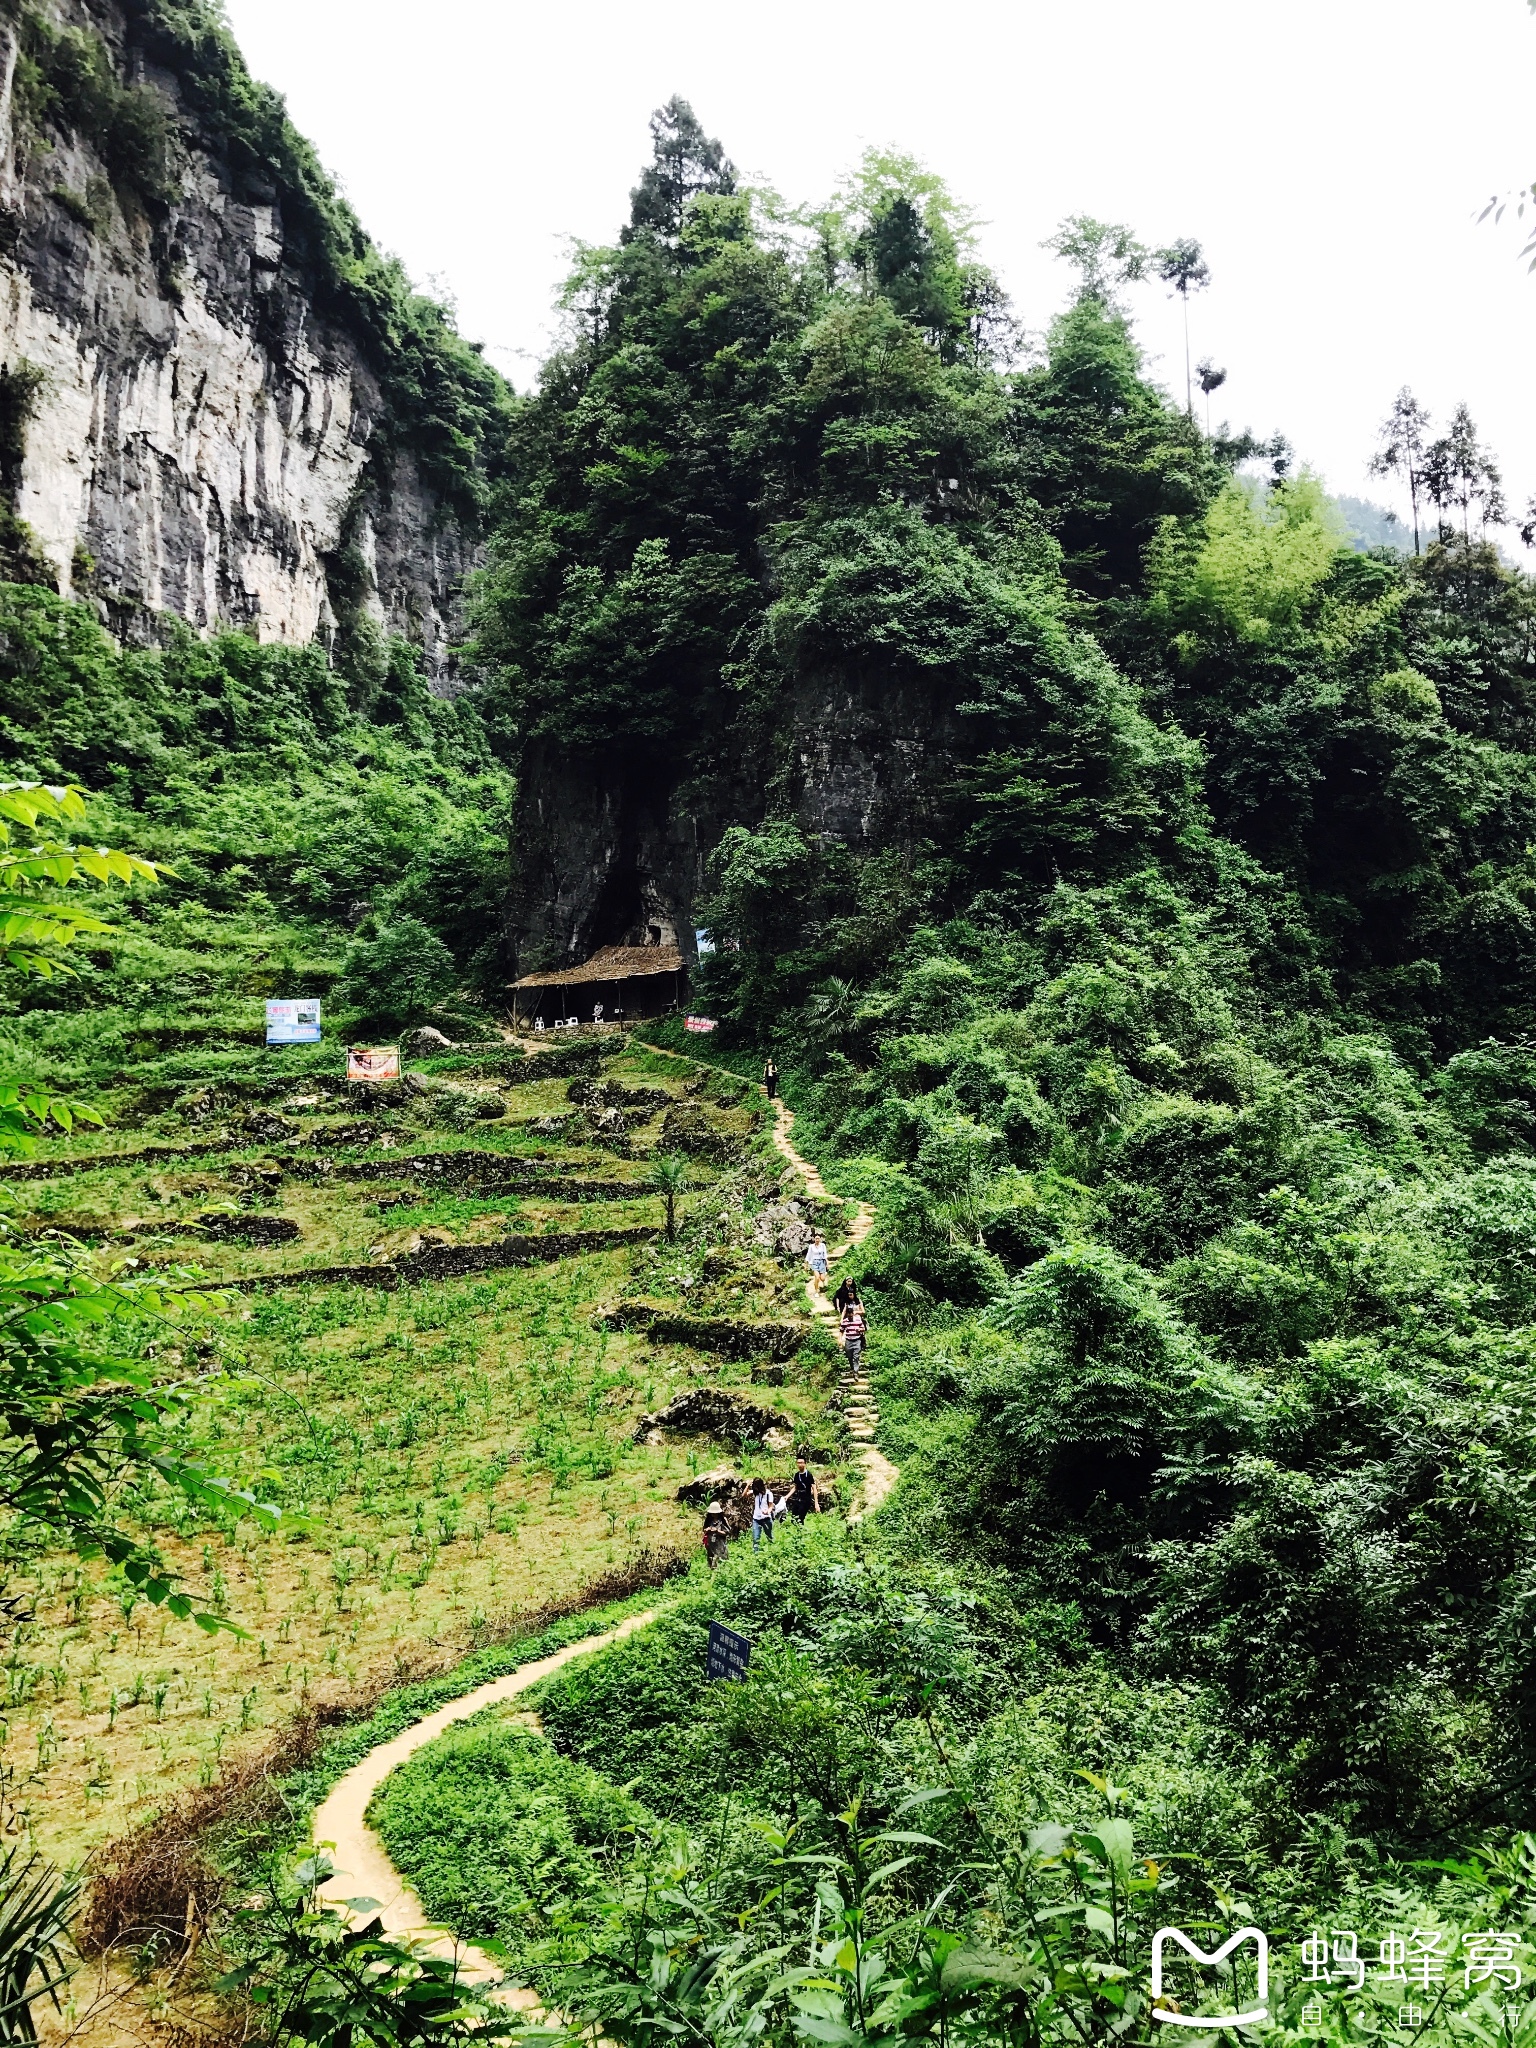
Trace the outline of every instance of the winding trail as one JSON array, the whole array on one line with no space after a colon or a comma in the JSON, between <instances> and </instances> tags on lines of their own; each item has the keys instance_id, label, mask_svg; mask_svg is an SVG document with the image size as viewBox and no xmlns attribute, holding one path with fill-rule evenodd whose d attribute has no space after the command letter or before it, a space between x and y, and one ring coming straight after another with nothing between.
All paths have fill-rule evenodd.
<instances>
[{"instance_id":1,"label":"winding trail","mask_svg":"<svg viewBox=\"0 0 1536 2048\"><path fill-rule=\"evenodd\" d=\"M865 1472L860 1497L849 1513L848 1520L857 1521L878 1508L893 1490L900 1473L872 1441L880 1417L869 1392L869 1383L862 1371L843 1377L850 1434L860 1442L859 1458ZM796 1148L791 1137L795 1115L781 1099L774 1098L773 1144L801 1175L808 1194L814 1198L830 1198L818 1170ZM837 1262L871 1233L876 1215L871 1204L860 1201L846 1241L829 1249L829 1261ZM808 1304L813 1315L830 1317L835 1312L831 1301L808 1276L805 1284Z\"/></svg>"},{"instance_id":2,"label":"winding trail","mask_svg":"<svg viewBox=\"0 0 1536 2048\"><path fill-rule=\"evenodd\" d=\"M795 1119L794 1114L780 1098L772 1098L775 1120L772 1143L801 1175L808 1194L813 1198L832 1199L818 1171L795 1147L791 1135ZM860 1202L846 1242L829 1249L829 1259L836 1262L870 1234L875 1218L874 1208L868 1202ZM806 1290L808 1304L813 1315L830 1315L834 1312L831 1301L807 1277Z\"/></svg>"},{"instance_id":3,"label":"winding trail","mask_svg":"<svg viewBox=\"0 0 1536 2048\"><path fill-rule=\"evenodd\" d=\"M424 1718L370 1752L339 1780L313 1817L313 1841L330 1847L337 1874L322 1887L322 1896L337 1904L359 1896L376 1900L385 1933L418 1942L427 1951L456 1960L462 1980L479 1984L500 1983L496 1996L509 2007L534 2014L542 2010L537 1992L501 1983L505 1972L486 1952L432 1925L421 1901L397 1871L365 1817L371 1799L390 1772L453 1725L489 1706L513 1699L576 1658L601 1651L656 1619L657 1609L631 1617L604 1634L577 1641L547 1657L478 1688ZM860 1496L847 1518L853 1522L877 1510L893 1490L900 1473L872 1442L879 1417L863 1369L846 1372L841 1381L851 1434L859 1443L864 1476ZM776 1098L773 1145L801 1176L810 1197L832 1200L818 1171L792 1144L793 1112ZM836 1261L868 1236L876 1216L871 1204L860 1202L846 1241L828 1251ZM806 1282L810 1312L821 1317L833 1314L832 1303ZM705 1063L638 1040L647 1049L716 1072Z\"/></svg>"},{"instance_id":4,"label":"winding trail","mask_svg":"<svg viewBox=\"0 0 1536 2048\"><path fill-rule=\"evenodd\" d=\"M472 1983L500 1980L504 1970L481 1949L457 1941L432 1924L421 1901L400 1876L365 1817L371 1798L391 1771L451 1726L489 1706L517 1697L576 1658L602 1650L656 1619L656 1609L629 1618L608 1632L569 1644L548 1657L479 1687L419 1721L371 1751L339 1780L313 1817L313 1839L317 1845L330 1845L337 1874L322 1887L322 1896L337 1904L358 1896L375 1899L386 1934L419 1941L429 1951L458 1961L461 1977ZM506 2004L532 2011L540 2005L536 1992L510 1988L502 1994Z\"/></svg>"},{"instance_id":5,"label":"winding trail","mask_svg":"<svg viewBox=\"0 0 1536 2048\"><path fill-rule=\"evenodd\" d=\"M869 1393L869 1383L862 1373L843 1379L852 1436L860 1443L859 1457L864 1476L859 1498L848 1513L848 1521L857 1521L875 1511L891 1495L899 1477L899 1469L886 1458L872 1440L880 1417ZM817 1168L798 1151L791 1136L796 1117L781 1097L770 1098L775 1118L771 1142L802 1178L807 1194L814 1198L839 1200L828 1191ZM869 1202L859 1201L846 1241L829 1249L829 1260L835 1263L866 1238L874 1227L875 1211ZM805 1290L809 1311L816 1316L831 1317L835 1312L831 1301L807 1276ZM638 1039L645 1050L688 1063L709 1072L720 1071L709 1064Z\"/></svg>"}]
</instances>

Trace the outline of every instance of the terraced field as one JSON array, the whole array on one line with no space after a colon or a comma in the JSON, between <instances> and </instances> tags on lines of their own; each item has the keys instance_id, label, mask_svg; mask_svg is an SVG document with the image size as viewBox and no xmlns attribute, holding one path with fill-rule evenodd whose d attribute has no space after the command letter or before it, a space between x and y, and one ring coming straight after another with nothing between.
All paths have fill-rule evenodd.
<instances>
[{"instance_id":1,"label":"terraced field","mask_svg":"<svg viewBox=\"0 0 1536 2048\"><path fill-rule=\"evenodd\" d=\"M808 1215L838 1227L843 1205L810 1196L770 1143L759 1095L660 1054L611 1044L600 1068L572 1076L569 1055L448 1055L415 1068L393 1102L362 1106L325 1077L274 1090L268 1070L198 1088L71 1146L68 1172L38 1171L16 1185L18 1226L82 1236L103 1260L195 1267L217 1290L198 1329L166 1329L158 1354L168 1376L207 1378L190 1418L212 1464L282 1508L275 1533L248 1517L213 1525L160 1498L130 1504L173 1566L245 1636L208 1638L148 1607L104 1568L45 1554L24 1561L30 1613L1 1676L8 1705L0 1784L6 1828L67 1859L120 1832L178 1787L203 1782L307 1703L341 1700L495 1640L515 1614L572 1600L589 1581L647 1551L694 1551L699 1518L677 1493L711 1468L788 1465L791 1442L811 1445L834 1479L852 1444L829 1400L837 1362L830 1336L807 1316L796 1241ZM690 1389L708 1386L772 1408L783 1424L768 1448L636 1424ZM662 1200L646 1183L658 1150L689 1160L677 1241L665 1241Z\"/></svg>"}]
</instances>

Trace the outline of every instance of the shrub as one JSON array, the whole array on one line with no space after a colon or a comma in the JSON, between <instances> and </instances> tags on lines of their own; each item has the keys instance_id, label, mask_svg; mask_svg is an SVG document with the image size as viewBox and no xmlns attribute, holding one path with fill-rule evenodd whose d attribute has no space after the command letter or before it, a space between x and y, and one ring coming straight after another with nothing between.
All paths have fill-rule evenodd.
<instances>
[{"instance_id":1,"label":"shrub","mask_svg":"<svg viewBox=\"0 0 1536 2048\"><path fill-rule=\"evenodd\" d=\"M345 955L337 996L360 1011L371 1026L398 1027L434 1008L452 988L456 978L455 963L445 944L418 918L399 914L381 925L373 936L355 939Z\"/></svg>"},{"instance_id":2,"label":"shrub","mask_svg":"<svg viewBox=\"0 0 1536 2048\"><path fill-rule=\"evenodd\" d=\"M376 1797L369 1815L392 1859L417 1890L430 1913L466 1937L513 1942L544 1930L554 1912L591 1893L600 1881L603 1859L649 1817L639 1803L586 1765L560 1756L546 1739L501 1718L450 1729L393 1773Z\"/></svg>"}]
</instances>

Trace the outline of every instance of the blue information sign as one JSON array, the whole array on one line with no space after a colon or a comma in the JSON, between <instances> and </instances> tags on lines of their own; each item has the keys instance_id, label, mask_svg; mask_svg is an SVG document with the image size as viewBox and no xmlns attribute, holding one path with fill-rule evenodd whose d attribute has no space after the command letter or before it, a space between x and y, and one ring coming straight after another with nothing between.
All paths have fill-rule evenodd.
<instances>
[{"instance_id":1,"label":"blue information sign","mask_svg":"<svg viewBox=\"0 0 1536 2048\"><path fill-rule=\"evenodd\" d=\"M317 998L292 1000L267 1000L266 1005L266 1044L315 1043L321 1040L321 1001Z\"/></svg>"},{"instance_id":2,"label":"blue information sign","mask_svg":"<svg viewBox=\"0 0 1536 2048\"><path fill-rule=\"evenodd\" d=\"M706 1674L707 1681L741 1681L747 1678L752 1644L749 1639L717 1622L710 1622Z\"/></svg>"}]
</instances>

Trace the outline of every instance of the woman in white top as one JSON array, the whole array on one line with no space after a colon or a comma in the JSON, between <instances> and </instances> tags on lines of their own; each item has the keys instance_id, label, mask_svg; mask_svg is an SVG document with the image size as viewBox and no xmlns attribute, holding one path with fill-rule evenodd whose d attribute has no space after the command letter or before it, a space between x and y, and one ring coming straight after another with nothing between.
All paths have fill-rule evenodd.
<instances>
[{"instance_id":1,"label":"woman in white top","mask_svg":"<svg viewBox=\"0 0 1536 2048\"><path fill-rule=\"evenodd\" d=\"M828 1249L822 1233L818 1230L814 1234L812 1240L805 1253L805 1263L811 1274L811 1284L816 1295L824 1294L829 1267Z\"/></svg>"},{"instance_id":2,"label":"woman in white top","mask_svg":"<svg viewBox=\"0 0 1536 2048\"><path fill-rule=\"evenodd\" d=\"M755 1478L752 1482L752 1537L754 1552L761 1542L772 1542L774 1534L774 1517L777 1505L775 1497L763 1479Z\"/></svg>"}]
</instances>

